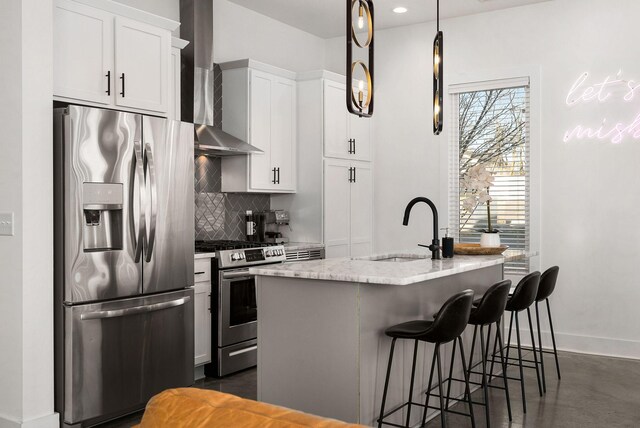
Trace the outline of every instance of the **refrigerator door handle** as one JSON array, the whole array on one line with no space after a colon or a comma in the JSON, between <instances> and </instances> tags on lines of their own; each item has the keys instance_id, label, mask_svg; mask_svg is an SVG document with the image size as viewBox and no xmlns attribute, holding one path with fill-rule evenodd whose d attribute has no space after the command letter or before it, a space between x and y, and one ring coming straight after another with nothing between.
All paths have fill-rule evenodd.
<instances>
[{"instance_id":1,"label":"refrigerator door handle","mask_svg":"<svg viewBox=\"0 0 640 428\"><path fill-rule=\"evenodd\" d=\"M189 295L181 298L166 302L148 305L139 306L123 309L100 311L84 313L80 315L80 320L90 320L112 318L120 317L156 311L184 305L192 299Z\"/></svg>"},{"instance_id":2,"label":"refrigerator door handle","mask_svg":"<svg viewBox=\"0 0 640 428\"><path fill-rule=\"evenodd\" d=\"M145 165L147 169L150 181L150 199L151 203L150 205L151 209L150 228L148 238L148 245L146 253L146 263L151 262L153 252L155 243L157 220L157 187L156 173L152 148L150 144L146 142L145 147Z\"/></svg>"},{"instance_id":3,"label":"refrigerator door handle","mask_svg":"<svg viewBox=\"0 0 640 428\"><path fill-rule=\"evenodd\" d=\"M135 263L139 262L142 254L145 231L146 217L144 208L143 208L146 201L146 189L144 185L144 170L142 148L140 141L134 141L134 167L138 182L138 188L140 195L140 205L138 221L138 232L133 234L135 247ZM134 195L134 182L132 179L132 184L131 195ZM134 224L132 220L132 228ZM133 214L133 209L131 211Z\"/></svg>"}]
</instances>

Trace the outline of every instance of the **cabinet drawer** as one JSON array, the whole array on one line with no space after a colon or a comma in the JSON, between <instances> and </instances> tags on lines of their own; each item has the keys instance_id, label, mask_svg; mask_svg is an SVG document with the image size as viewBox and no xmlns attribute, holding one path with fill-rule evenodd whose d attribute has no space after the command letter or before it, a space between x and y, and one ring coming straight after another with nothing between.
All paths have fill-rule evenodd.
<instances>
[{"instance_id":1,"label":"cabinet drawer","mask_svg":"<svg viewBox=\"0 0 640 428\"><path fill-rule=\"evenodd\" d=\"M211 259L207 258L205 259L196 259L194 266L194 279L195 283L211 281Z\"/></svg>"}]
</instances>

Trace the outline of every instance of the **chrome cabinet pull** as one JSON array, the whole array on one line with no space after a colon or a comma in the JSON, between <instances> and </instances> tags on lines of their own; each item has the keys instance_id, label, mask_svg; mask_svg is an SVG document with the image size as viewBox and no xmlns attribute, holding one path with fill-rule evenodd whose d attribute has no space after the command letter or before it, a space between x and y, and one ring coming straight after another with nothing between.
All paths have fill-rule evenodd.
<instances>
[{"instance_id":1,"label":"chrome cabinet pull","mask_svg":"<svg viewBox=\"0 0 640 428\"><path fill-rule=\"evenodd\" d=\"M111 74L110 69L105 76L107 79L107 90L105 91L107 95L110 95L111 93L111 87L110 82Z\"/></svg>"}]
</instances>

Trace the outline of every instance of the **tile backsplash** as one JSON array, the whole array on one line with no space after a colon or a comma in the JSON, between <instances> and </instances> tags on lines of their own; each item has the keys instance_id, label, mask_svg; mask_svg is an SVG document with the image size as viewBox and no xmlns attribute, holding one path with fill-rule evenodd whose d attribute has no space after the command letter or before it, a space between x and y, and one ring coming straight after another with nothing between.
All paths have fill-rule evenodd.
<instances>
[{"instance_id":1,"label":"tile backsplash","mask_svg":"<svg viewBox=\"0 0 640 428\"><path fill-rule=\"evenodd\" d=\"M270 209L270 196L266 194L230 193L221 192L221 159L203 156L195 156L195 240L211 240L226 239L237 240L245 238L244 217L246 210L259 211L265 211Z\"/></svg>"}]
</instances>

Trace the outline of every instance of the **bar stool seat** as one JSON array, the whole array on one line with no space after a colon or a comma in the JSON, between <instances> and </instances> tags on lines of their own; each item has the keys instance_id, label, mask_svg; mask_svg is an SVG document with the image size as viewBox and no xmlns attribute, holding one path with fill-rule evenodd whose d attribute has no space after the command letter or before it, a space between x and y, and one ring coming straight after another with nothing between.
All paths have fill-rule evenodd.
<instances>
[{"instance_id":1,"label":"bar stool seat","mask_svg":"<svg viewBox=\"0 0 640 428\"><path fill-rule=\"evenodd\" d=\"M401 427L404 425L384 421L390 416L401 409L407 406L406 422L404 426L409 427L411 419L411 408L415 405L423 408L422 425L426 422L427 409L440 409L441 425L446 426L445 411L462 414L471 418L471 425L475 428L475 421L473 413L463 343L460 336L468 323L473 301L473 290L466 290L453 296L444 303L433 321L423 320L415 320L406 322L389 327L384 333L392 339L379 417L377 421L379 426L386 425ZM442 368L440 353L440 346L451 341L458 341L460 348L460 354L465 380L465 395L468 399L469 413L462 413L445 408L444 403ZM410 339L414 340L413 358L408 401L385 414L385 408L395 346L397 339ZM413 394L418 345L420 341L436 344L434 351L424 405L413 401ZM440 407L429 406L429 399L431 395L431 389L439 388ZM438 384L432 388L433 377L436 366L438 371Z\"/></svg>"},{"instance_id":2,"label":"bar stool seat","mask_svg":"<svg viewBox=\"0 0 640 428\"><path fill-rule=\"evenodd\" d=\"M386 335L393 338L406 339L415 339L426 335L433 325L433 321L421 320L417 320L411 321L392 326L385 331Z\"/></svg>"}]
</instances>

